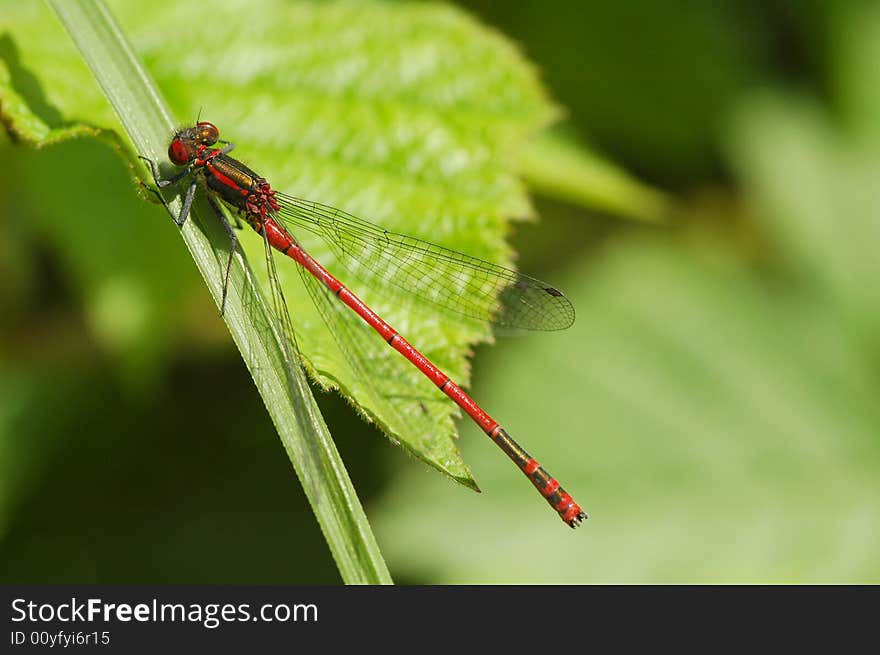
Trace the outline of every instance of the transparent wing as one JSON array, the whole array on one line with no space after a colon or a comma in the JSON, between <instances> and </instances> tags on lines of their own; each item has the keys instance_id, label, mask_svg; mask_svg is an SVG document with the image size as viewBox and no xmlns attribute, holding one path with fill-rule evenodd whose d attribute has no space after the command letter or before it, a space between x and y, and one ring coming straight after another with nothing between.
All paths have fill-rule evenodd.
<instances>
[{"instance_id":1,"label":"transparent wing","mask_svg":"<svg viewBox=\"0 0 880 655\"><path fill-rule=\"evenodd\" d=\"M488 322L499 327L516 330L558 330L567 328L573 323L575 314L572 304L559 290L535 278L417 238L385 230L376 225L330 206L278 193L276 197L280 207L274 217L293 231L306 230L322 238L349 273L371 288L379 291L391 288L459 315Z\"/></svg>"},{"instance_id":2,"label":"transparent wing","mask_svg":"<svg viewBox=\"0 0 880 655\"><path fill-rule=\"evenodd\" d=\"M434 466L441 466L449 456L444 451L446 438L455 433L451 417L438 421L436 407L449 401L431 382L412 367L395 351L382 343L378 335L353 312L332 295L328 289L301 267L297 266L303 284L354 375L354 382L358 388L345 390L349 393L366 394L366 403L360 403L361 409L371 421L376 422L387 435L414 455ZM466 485L473 486L473 479L459 479ZM381 421L368 407L379 411Z\"/></svg>"}]
</instances>

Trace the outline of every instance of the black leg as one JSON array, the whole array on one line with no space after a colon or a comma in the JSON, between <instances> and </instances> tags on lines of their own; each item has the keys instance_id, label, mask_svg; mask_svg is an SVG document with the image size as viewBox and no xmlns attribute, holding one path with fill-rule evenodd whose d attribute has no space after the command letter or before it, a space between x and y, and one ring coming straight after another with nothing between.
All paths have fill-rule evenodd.
<instances>
[{"instance_id":1,"label":"black leg","mask_svg":"<svg viewBox=\"0 0 880 655\"><path fill-rule=\"evenodd\" d=\"M238 240L236 233L217 201L211 194L206 194L210 205L230 239L230 250L224 280L221 303L221 317L224 313L233 258L237 248ZM180 213L175 215L159 191L144 185L147 189L157 197L178 226L182 227L190 213L198 183L198 179L193 179L190 184L185 195ZM170 178L162 180L159 176L159 170L156 162L144 156L138 155L141 159L148 163L156 186L161 189L178 182L192 172L192 166L187 166L187 168ZM227 142L222 142L228 144L220 151L225 154L235 148L234 144ZM236 226L241 230L242 224L236 215Z\"/></svg>"},{"instance_id":2,"label":"black leg","mask_svg":"<svg viewBox=\"0 0 880 655\"><path fill-rule=\"evenodd\" d=\"M167 179L161 179L159 175L159 169L157 163L153 160L139 154L138 157L148 163L155 183L158 188L164 188L177 182L192 172L192 166L188 166L182 171Z\"/></svg>"},{"instance_id":3,"label":"black leg","mask_svg":"<svg viewBox=\"0 0 880 655\"><path fill-rule=\"evenodd\" d=\"M238 239L234 229L225 215L217 200L212 195L208 194L209 203L228 236L230 240L230 248L223 285L221 305L221 317L224 313L232 262L238 243Z\"/></svg>"},{"instance_id":4,"label":"black leg","mask_svg":"<svg viewBox=\"0 0 880 655\"><path fill-rule=\"evenodd\" d=\"M185 196L181 212L177 215L174 214L159 191L150 187L145 184L143 185L146 189L157 197L165 209L179 227L185 223L190 211L197 185L195 178L190 185ZM179 182L182 178L191 173L190 167L170 178L165 180L159 179L159 171L156 162L142 155L137 155L143 160L148 163L156 186L160 189Z\"/></svg>"},{"instance_id":5,"label":"black leg","mask_svg":"<svg viewBox=\"0 0 880 655\"><path fill-rule=\"evenodd\" d=\"M139 181L140 185L149 192L153 194L159 201L172 218L176 219L175 215L167 204L164 198L158 190L154 188L149 186L141 181Z\"/></svg>"},{"instance_id":6,"label":"black leg","mask_svg":"<svg viewBox=\"0 0 880 655\"><path fill-rule=\"evenodd\" d=\"M177 217L172 216L178 226L182 227L189 215L198 183L194 178L187 190L180 213Z\"/></svg>"}]
</instances>

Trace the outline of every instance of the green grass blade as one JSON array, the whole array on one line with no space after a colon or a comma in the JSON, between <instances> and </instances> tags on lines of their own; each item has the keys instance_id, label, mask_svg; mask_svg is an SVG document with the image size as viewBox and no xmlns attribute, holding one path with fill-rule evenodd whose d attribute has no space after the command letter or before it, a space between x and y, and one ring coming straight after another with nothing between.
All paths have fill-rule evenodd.
<instances>
[{"instance_id":1,"label":"green grass blade","mask_svg":"<svg viewBox=\"0 0 880 655\"><path fill-rule=\"evenodd\" d=\"M251 316L258 315L270 325L269 311L258 284L245 259L239 255L234 260L224 318L265 402L324 534L345 583L390 583L391 579L354 489L299 367L287 370L279 341L255 326ZM116 112L138 153L160 161L164 160L168 137L174 126L172 116L155 84L140 63L115 21L102 2L79 0L48 0L82 54ZM220 296L228 246L217 223L204 203L195 203L192 219L180 231L215 300ZM176 198L170 206L180 208Z\"/></svg>"}]
</instances>

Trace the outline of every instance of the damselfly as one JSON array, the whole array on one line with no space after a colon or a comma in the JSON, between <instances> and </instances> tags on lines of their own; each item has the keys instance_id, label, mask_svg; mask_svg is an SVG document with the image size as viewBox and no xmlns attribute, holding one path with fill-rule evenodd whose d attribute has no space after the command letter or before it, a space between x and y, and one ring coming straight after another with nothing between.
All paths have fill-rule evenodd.
<instances>
[{"instance_id":1,"label":"damselfly","mask_svg":"<svg viewBox=\"0 0 880 655\"><path fill-rule=\"evenodd\" d=\"M396 292L410 293L449 312L509 329L556 330L567 328L574 321L574 310L569 300L556 288L524 274L413 237L389 231L330 206L280 193L272 188L268 181L228 154L235 145L219 138L219 128L204 121L174 134L168 150L169 160L183 169L168 179L161 179L157 163L146 158L159 189L190 179L181 211L176 215L165 205L178 225L183 225L189 214L200 178L209 190L208 198L231 241L229 265L237 244L236 232L219 205L221 201L243 218L266 241L270 277L274 273L269 246L296 261L308 286L316 281L358 316L453 401L505 452L567 524L576 528L588 516L558 482L493 419L470 396L308 253L292 235L303 229L322 237L340 263L369 285L394 287ZM290 342L284 350L293 354L295 346ZM276 279L272 281L273 291L280 288ZM228 286L230 265L225 278ZM226 285L221 305L225 304Z\"/></svg>"}]
</instances>

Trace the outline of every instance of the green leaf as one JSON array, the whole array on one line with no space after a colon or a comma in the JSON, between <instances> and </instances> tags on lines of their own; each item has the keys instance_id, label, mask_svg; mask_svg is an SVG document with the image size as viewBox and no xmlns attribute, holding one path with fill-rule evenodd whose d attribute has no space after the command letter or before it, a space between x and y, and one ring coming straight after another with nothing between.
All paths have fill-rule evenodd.
<instances>
[{"instance_id":1,"label":"green leaf","mask_svg":"<svg viewBox=\"0 0 880 655\"><path fill-rule=\"evenodd\" d=\"M454 8L438 5L337 2L295 4L268 2L256 13L246 1L221 3L211 8L211 21L197 5L158 0L148 13L128 2L110 4L140 57L184 124L200 116L219 125L225 137L237 143L236 155L267 177L280 190L333 205L382 224L499 263L511 263L511 250L503 240L510 219L530 215L530 204L514 170L515 153L554 113L531 68L510 43ZM342 355L287 261L279 267L300 347L320 384L339 388L368 416L415 455L464 484L475 485L453 442L455 409L435 388L379 340L350 349L357 353L354 363ZM42 144L66 135L68 130L117 130L117 124L105 100L94 89L87 72L42 12L31 4L10 3L4 12L8 75L2 93L5 120L19 138ZM455 323L418 304L404 306L369 290L355 289L430 358L464 385L469 379L468 357L472 344L489 338L487 326ZM331 270L339 270L330 253L305 235L298 235ZM242 240L253 262L262 258L260 238L244 234ZM161 152L168 135L146 134L142 151ZM379 386L367 377L386 371Z\"/></svg>"},{"instance_id":2,"label":"green leaf","mask_svg":"<svg viewBox=\"0 0 880 655\"><path fill-rule=\"evenodd\" d=\"M390 582L390 577L349 479L298 366L288 364L287 348L245 261L238 255L234 261L224 317L264 399L324 533L344 580L351 583ZM79 2L58 3L52 5L103 89L138 151L152 157L158 154L153 144L161 142L161 133L170 127L168 112L157 91L132 53L119 28L101 3ZM196 227L207 216L201 207L195 207L192 220L182 228L182 235L216 299L222 284L225 259L222 246L217 248L218 232L214 222L214 229L204 232Z\"/></svg>"},{"instance_id":3,"label":"green leaf","mask_svg":"<svg viewBox=\"0 0 880 655\"><path fill-rule=\"evenodd\" d=\"M761 268L745 263L733 240L688 237L688 245L646 235L613 239L600 256L572 267L566 287L578 305L590 308L569 333L550 340L500 345L485 360L488 402L514 414L525 393L517 381L529 379L529 404L547 409L509 426L590 513L587 540L554 538L551 518L487 445L469 444L493 518L428 480L399 479L374 517L378 533L403 575L430 576L433 582L629 582L652 583L723 582L879 582L880 570L874 547L880 537L880 517L873 499L880 496L880 387L876 355L880 350L880 264L875 252L880 239L880 151L838 127L814 101L778 94L760 94L737 108L727 146L761 250ZM453 521L470 536L466 545L434 527ZM535 558L527 570L520 565L524 552L544 552L552 538L554 558ZM425 546L414 552L402 529L423 533ZM541 442L541 434L566 437Z\"/></svg>"},{"instance_id":4,"label":"green leaf","mask_svg":"<svg viewBox=\"0 0 880 655\"><path fill-rule=\"evenodd\" d=\"M373 512L374 525L400 575L442 583L518 582L522 583L853 582L880 581L875 545L880 537L875 499L880 495L880 451L877 440L880 415L877 378L822 297L799 291L773 293L718 240L683 247L647 238L620 241L599 258L584 259L572 268L566 280L572 297L591 311L564 334L500 344L480 362L479 385L492 406L517 418L507 427L559 480L591 516L576 535L561 531L558 521L488 440L465 440L465 452L480 476L483 492L478 503L425 476L402 473ZM420 534L420 548L412 549L412 533ZM526 413L520 409L525 402L541 411Z\"/></svg>"},{"instance_id":5,"label":"green leaf","mask_svg":"<svg viewBox=\"0 0 880 655\"><path fill-rule=\"evenodd\" d=\"M880 6L872 2L851 2L847 3L832 3L828 5L828 43L833 45L829 52L830 84L835 96L835 107L846 126L868 141L877 142L880 138L880 128L877 118L880 107L880 77L876 63L880 54Z\"/></svg>"},{"instance_id":6,"label":"green leaf","mask_svg":"<svg viewBox=\"0 0 880 655\"><path fill-rule=\"evenodd\" d=\"M554 131L550 131L531 141L523 152L522 163L523 175L532 187L540 193L583 206L589 209L597 209L624 217L650 221L662 221L668 218L670 211L670 201L663 193L637 180L617 166L579 144L570 136Z\"/></svg>"},{"instance_id":7,"label":"green leaf","mask_svg":"<svg viewBox=\"0 0 880 655\"><path fill-rule=\"evenodd\" d=\"M729 143L729 150L754 206L766 219L768 232L776 239L785 241L787 258L798 265L799 274L822 290L834 312L847 322L874 352L880 352L875 335L880 331L880 296L876 293L880 280L880 259L875 255L880 241L880 192L875 182L880 174L880 150L839 130L815 104L804 99L767 94L750 98L737 113Z\"/></svg>"}]
</instances>

